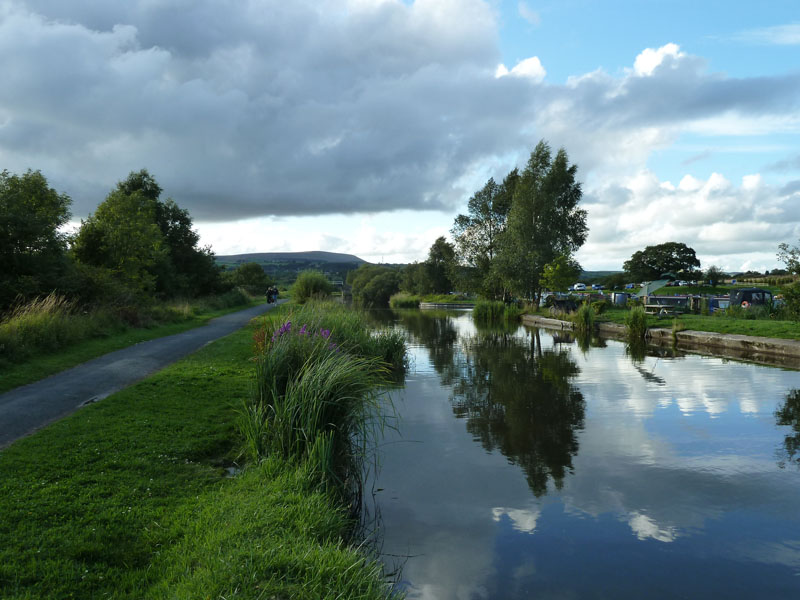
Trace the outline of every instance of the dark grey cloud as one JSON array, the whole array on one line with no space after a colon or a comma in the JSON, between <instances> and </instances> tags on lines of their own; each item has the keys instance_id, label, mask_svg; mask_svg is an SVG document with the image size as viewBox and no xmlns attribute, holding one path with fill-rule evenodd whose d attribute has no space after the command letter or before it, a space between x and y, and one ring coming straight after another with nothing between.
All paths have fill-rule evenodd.
<instances>
[{"instance_id":1,"label":"dark grey cloud","mask_svg":"<svg viewBox=\"0 0 800 600\"><path fill-rule=\"evenodd\" d=\"M291 2L268 0L89 0L75 4L54 0L22 0L0 3L0 57L0 108L0 164L10 169L40 168L57 188L72 195L76 217L92 211L116 181L142 166L150 169L168 193L200 220L228 220L253 216L377 212L404 208L454 210L474 191L461 182L500 157L523 157L542 136L569 149L583 176L615 162L629 166L687 122L732 113L750 117L783 115L798 110L800 75L735 80L706 72L702 60L682 54L668 55L645 76L633 71L614 77L599 71L564 85L548 85L532 77L494 76L500 59L496 25L490 6L479 0L419 0L413 4L295 0Z\"/></svg>"}]
</instances>

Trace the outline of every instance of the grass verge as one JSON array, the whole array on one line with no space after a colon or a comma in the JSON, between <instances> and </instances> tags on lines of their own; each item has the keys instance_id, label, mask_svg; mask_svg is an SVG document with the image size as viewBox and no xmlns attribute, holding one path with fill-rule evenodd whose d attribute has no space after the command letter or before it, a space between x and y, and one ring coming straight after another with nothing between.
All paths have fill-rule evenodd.
<instances>
[{"instance_id":1,"label":"grass verge","mask_svg":"<svg viewBox=\"0 0 800 600\"><path fill-rule=\"evenodd\" d=\"M142 342L179 333L205 324L211 319L252 306L264 303L264 299L260 298L246 303L220 308L213 305L201 305L187 314L179 321L147 327L131 327L118 323L116 328L107 330L99 337L83 339L48 352L39 352L28 357L22 362L0 361L0 394L19 386L34 382L102 355Z\"/></svg>"},{"instance_id":2,"label":"grass verge","mask_svg":"<svg viewBox=\"0 0 800 600\"><path fill-rule=\"evenodd\" d=\"M252 345L253 327L228 336L134 386L87 407L0 452L0 597L10 600L38 598L222 598L383 598L387 591L378 567L344 544L349 524L341 507L308 476L306 467L271 457L232 478L227 476L241 442L235 431L237 402L251 394L253 381Z\"/></svg>"}]
</instances>

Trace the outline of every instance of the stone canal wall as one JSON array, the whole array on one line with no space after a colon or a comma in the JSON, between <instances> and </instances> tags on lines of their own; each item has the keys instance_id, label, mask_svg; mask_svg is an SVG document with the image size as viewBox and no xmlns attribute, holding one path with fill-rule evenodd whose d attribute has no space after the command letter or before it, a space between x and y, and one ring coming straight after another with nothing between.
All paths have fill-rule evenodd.
<instances>
[{"instance_id":1,"label":"stone canal wall","mask_svg":"<svg viewBox=\"0 0 800 600\"><path fill-rule=\"evenodd\" d=\"M660 345L675 345L680 349L702 354L748 360L761 363L774 364L800 369L800 340L795 340L733 334L726 334L689 330L673 332L671 328L649 328L649 342ZM523 324L552 329L573 330L573 322L533 315L522 315ZM597 323L596 328L599 335L619 339L626 339L626 329L624 325L615 323Z\"/></svg>"}]
</instances>

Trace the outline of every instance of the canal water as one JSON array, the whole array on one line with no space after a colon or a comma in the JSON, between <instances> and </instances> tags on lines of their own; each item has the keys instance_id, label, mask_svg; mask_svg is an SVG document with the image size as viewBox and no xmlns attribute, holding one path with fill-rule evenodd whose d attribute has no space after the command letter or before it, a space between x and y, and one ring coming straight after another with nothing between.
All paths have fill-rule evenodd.
<instances>
[{"instance_id":1,"label":"canal water","mask_svg":"<svg viewBox=\"0 0 800 600\"><path fill-rule=\"evenodd\" d=\"M398 311L383 316L407 332L412 362L403 388L392 395L398 415L397 430L388 432L380 451L381 466L374 485L374 509L378 514L380 550L390 570L395 569L407 597L431 599L738 598L800 599L800 391L800 372L692 355L632 355L623 342L607 341L581 344L562 333L516 326L505 330L475 328L469 312Z\"/></svg>"}]
</instances>

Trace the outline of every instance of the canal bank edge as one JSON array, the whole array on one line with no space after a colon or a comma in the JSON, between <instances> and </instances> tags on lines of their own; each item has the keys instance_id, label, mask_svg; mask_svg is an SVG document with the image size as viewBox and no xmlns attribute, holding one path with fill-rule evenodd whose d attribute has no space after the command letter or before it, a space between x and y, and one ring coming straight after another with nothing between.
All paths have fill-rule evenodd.
<instances>
[{"instance_id":1,"label":"canal bank edge","mask_svg":"<svg viewBox=\"0 0 800 600\"><path fill-rule=\"evenodd\" d=\"M689 330L673 332L672 328L649 328L648 332L651 343L675 345L679 348L707 355L749 360L760 363L775 364L800 369L800 340L795 340ZM522 315L522 324L553 329L572 330L574 326L573 322L533 315ZM626 339L627 335L626 325L602 322L595 324L596 331L601 335L617 339Z\"/></svg>"}]
</instances>

